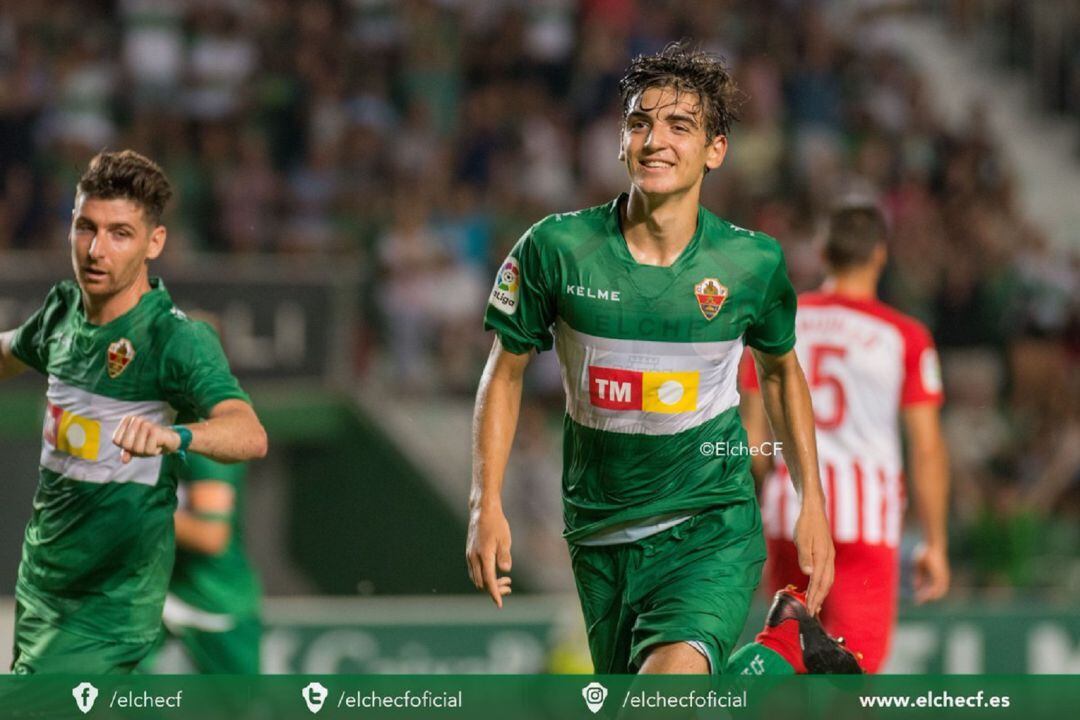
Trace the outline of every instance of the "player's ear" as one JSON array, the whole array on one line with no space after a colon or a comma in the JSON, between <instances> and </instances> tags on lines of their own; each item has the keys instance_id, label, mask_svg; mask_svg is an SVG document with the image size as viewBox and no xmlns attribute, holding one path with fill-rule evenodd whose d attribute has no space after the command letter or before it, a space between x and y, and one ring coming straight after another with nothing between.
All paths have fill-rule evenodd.
<instances>
[{"instance_id":1,"label":"player's ear","mask_svg":"<svg viewBox=\"0 0 1080 720\"><path fill-rule=\"evenodd\" d=\"M155 260L160 256L164 249L167 237L167 232L164 225L157 225L151 232L146 258L148 260Z\"/></svg>"},{"instance_id":2,"label":"player's ear","mask_svg":"<svg viewBox=\"0 0 1080 720\"><path fill-rule=\"evenodd\" d=\"M725 158L728 145L727 137L723 134L718 134L707 144L706 151L706 160L705 165L710 170L714 170L720 167Z\"/></svg>"}]
</instances>

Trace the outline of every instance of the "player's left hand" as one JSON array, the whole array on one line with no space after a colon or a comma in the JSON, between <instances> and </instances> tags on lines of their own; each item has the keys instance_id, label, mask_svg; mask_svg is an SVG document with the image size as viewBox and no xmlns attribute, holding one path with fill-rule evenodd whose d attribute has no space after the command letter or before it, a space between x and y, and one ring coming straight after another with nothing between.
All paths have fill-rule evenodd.
<instances>
[{"instance_id":1,"label":"player's left hand","mask_svg":"<svg viewBox=\"0 0 1080 720\"><path fill-rule=\"evenodd\" d=\"M797 550L799 565L803 573L809 576L806 600L808 611L814 615L818 613L833 583L834 577L834 560L835 552L827 519L823 508L816 504L809 506L804 502L794 528L794 540Z\"/></svg>"},{"instance_id":2,"label":"player's left hand","mask_svg":"<svg viewBox=\"0 0 1080 720\"><path fill-rule=\"evenodd\" d=\"M177 451L182 440L176 431L139 416L130 415L123 418L112 436L112 442L122 449L121 461L126 464L134 457L152 457Z\"/></svg>"},{"instance_id":3,"label":"player's left hand","mask_svg":"<svg viewBox=\"0 0 1080 720\"><path fill-rule=\"evenodd\" d=\"M944 548L938 545L932 545L921 544L916 548L914 556L914 584L916 605L942 598L948 591L950 583L950 569L947 553Z\"/></svg>"}]
</instances>

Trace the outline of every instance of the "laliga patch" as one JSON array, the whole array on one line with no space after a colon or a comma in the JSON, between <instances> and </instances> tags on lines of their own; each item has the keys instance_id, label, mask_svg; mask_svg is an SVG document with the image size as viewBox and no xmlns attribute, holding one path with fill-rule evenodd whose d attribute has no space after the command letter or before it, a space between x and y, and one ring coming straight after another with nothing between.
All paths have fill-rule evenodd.
<instances>
[{"instance_id":1,"label":"laliga patch","mask_svg":"<svg viewBox=\"0 0 1080 720\"><path fill-rule=\"evenodd\" d=\"M120 375L130 363L135 355L135 351L131 342L127 338L122 338L109 345L107 353L107 371L110 378L114 379Z\"/></svg>"},{"instance_id":2,"label":"laliga patch","mask_svg":"<svg viewBox=\"0 0 1080 720\"><path fill-rule=\"evenodd\" d=\"M489 300L490 304L505 314L510 315L514 314L518 305L519 297L520 273L518 261L510 255L500 269Z\"/></svg>"},{"instance_id":3,"label":"laliga patch","mask_svg":"<svg viewBox=\"0 0 1080 720\"><path fill-rule=\"evenodd\" d=\"M702 313L707 321L712 321L720 311L729 293L728 289L715 278L705 278L702 282L696 285L694 289L695 295Z\"/></svg>"}]
</instances>

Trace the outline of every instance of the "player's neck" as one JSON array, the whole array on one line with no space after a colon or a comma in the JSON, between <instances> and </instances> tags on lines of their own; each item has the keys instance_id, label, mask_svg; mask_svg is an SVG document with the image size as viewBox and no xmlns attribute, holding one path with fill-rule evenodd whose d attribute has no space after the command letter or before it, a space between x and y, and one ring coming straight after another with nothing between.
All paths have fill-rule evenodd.
<instances>
[{"instance_id":1,"label":"player's neck","mask_svg":"<svg viewBox=\"0 0 1080 720\"><path fill-rule=\"evenodd\" d=\"M112 295L104 297L95 297L89 296L84 292L82 296L84 312L87 320L90 324L99 326L104 325L123 315L135 307L143 295L151 290L148 277L144 274L132 284Z\"/></svg>"},{"instance_id":2,"label":"player's neck","mask_svg":"<svg viewBox=\"0 0 1080 720\"><path fill-rule=\"evenodd\" d=\"M632 188L626 202L620 212L623 236L634 259L641 264L663 266L669 266L674 263L693 238L697 228L699 192L689 192L663 197L652 197Z\"/></svg>"},{"instance_id":3,"label":"player's neck","mask_svg":"<svg viewBox=\"0 0 1080 720\"><path fill-rule=\"evenodd\" d=\"M822 289L847 298L863 300L877 300L877 292L878 275L876 272L861 270L855 270L831 275L826 279Z\"/></svg>"}]
</instances>

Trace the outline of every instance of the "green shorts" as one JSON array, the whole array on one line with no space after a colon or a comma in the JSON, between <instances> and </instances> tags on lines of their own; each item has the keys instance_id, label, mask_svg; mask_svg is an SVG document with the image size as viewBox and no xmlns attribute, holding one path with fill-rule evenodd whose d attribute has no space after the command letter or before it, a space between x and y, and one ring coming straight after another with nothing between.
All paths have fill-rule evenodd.
<instances>
[{"instance_id":1,"label":"green shorts","mask_svg":"<svg viewBox=\"0 0 1080 720\"><path fill-rule=\"evenodd\" d=\"M179 639L199 673L222 674L258 674L260 667L260 646L262 627L259 617L253 616L239 619L232 629L219 632L214 632L188 628L173 629L170 633Z\"/></svg>"},{"instance_id":2,"label":"green shorts","mask_svg":"<svg viewBox=\"0 0 1080 720\"><path fill-rule=\"evenodd\" d=\"M133 672L142 659L153 649L155 642L127 643L91 638L65 630L32 614L20 603L16 601L14 656L11 669L14 674L127 674Z\"/></svg>"},{"instance_id":3,"label":"green shorts","mask_svg":"<svg viewBox=\"0 0 1080 720\"><path fill-rule=\"evenodd\" d=\"M633 672L640 667L647 649L659 643L691 642L708 652L711 671L721 673L743 629L754 592L760 581L766 550L757 500L752 500L706 509L674 527L632 543L603 546L570 545L573 570L583 611L595 673L608 674Z\"/></svg>"}]
</instances>

